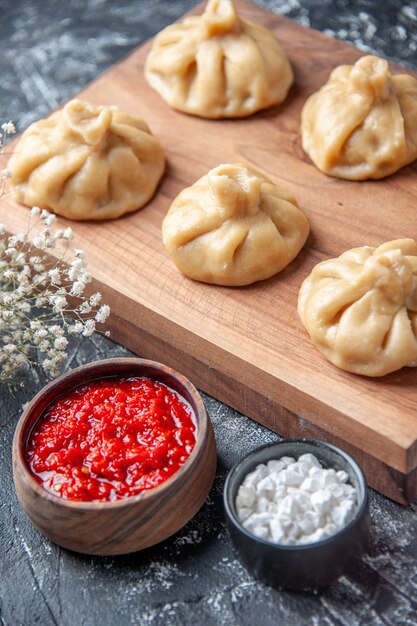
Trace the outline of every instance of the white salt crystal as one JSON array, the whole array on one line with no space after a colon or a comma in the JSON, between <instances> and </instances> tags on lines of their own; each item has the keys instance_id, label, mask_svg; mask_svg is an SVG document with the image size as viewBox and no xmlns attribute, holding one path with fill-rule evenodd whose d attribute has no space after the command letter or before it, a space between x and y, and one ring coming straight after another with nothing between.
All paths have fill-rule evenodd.
<instances>
[{"instance_id":1,"label":"white salt crystal","mask_svg":"<svg viewBox=\"0 0 417 626\"><path fill-rule=\"evenodd\" d=\"M329 470L325 470L325 472L323 480L323 487L327 487L333 484L337 484L338 482L338 478L334 469L327 469Z\"/></svg>"},{"instance_id":2,"label":"white salt crystal","mask_svg":"<svg viewBox=\"0 0 417 626\"><path fill-rule=\"evenodd\" d=\"M339 482L345 483L348 481L349 477L349 476L346 471L342 470L341 470L337 472L337 476L339 480Z\"/></svg>"},{"instance_id":3,"label":"white salt crystal","mask_svg":"<svg viewBox=\"0 0 417 626\"><path fill-rule=\"evenodd\" d=\"M303 454L297 461L291 457L270 460L267 464L261 464L246 476L238 491L236 499L236 507L239 519L248 530L258 536L273 542L291 545L316 542L334 534L347 525L354 516L357 505L357 490L348 482L349 476L344 470L337 471L333 468L323 468L317 458L311 454Z\"/></svg>"},{"instance_id":4,"label":"white salt crystal","mask_svg":"<svg viewBox=\"0 0 417 626\"><path fill-rule=\"evenodd\" d=\"M356 499L357 493L355 488L351 485L347 484L346 486L345 484L345 492L344 497L347 498Z\"/></svg>"},{"instance_id":5,"label":"white salt crystal","mask_svg":"<svg viewBox=\"0 0 417 626\"><path fill-rule=\"evenodd\" d=\"M307 453L302 455L301 455L298 460L298 461L306 464L310 468L315 467L321 469L321 467L320 463L316 457L312 454L311 453Z\"/></svg>"},{"instance_id":6,"label":"white salt crystal","mask_svg":"<svg viewBox=\"0 0 417 626\"><path fill-rule=\"evenodd\" d=\"M311 502L315 510L319 513L325 513L329 512L332 506L334 499L330 491L325 489L320 490L315 492L311 494Z\"/></svg>"},{"instance_id":7,"label":"white salt crystal","mask_svg":"<svg viewBox=\"0 0 417 626\"><path fill-rule=\"evenodd\" d=\"M283 543L286 537L282 524L280 520L276 515L270 520L270 531L272 540L277 543Z\"/></svg>"},{"instance_id":8,"label":"white salt crystal","mask_svg":"<svg viewBox=\"0 0 417 626\"><path fill-rule=\"evenodd\" d=\"M244 521L242 525L249 530L253 530L253 529L258 526L269 525L270 517L269 513L253 513Z\"/></svg>"},{"instance_id":9,"label":"white salt crystal","mask_svg":"<svg viewBox=\"0 0 417 626\"><path fill-rule=\"evenodd\" d=\"M253 533L257 536L263 539L269 539L270 537L270 531L268 527L266 526L257 526L252 529Z\"/></svg>"},{"instance_id":10,"label":"white salt crystal","mask_svg":"<svg viewBox=\"0 0 417 626\"><path fill-rule=\"evenodd\" d=\"M267 464L267 468L269 472L274 473L279 472L286 467L282 460L269 460Z\"/></svg>"},{"instance_id":11,"label":"white salt crystal","mask_svg":"<svg viewBox=\"0 0 417 626\"><path fill-rule=\"evenodd\" d=\"M267 475L259 481L257 485L257 489L258 493L261 492L270 491L274 491L275 487L275 483L271 475Z\"/></svg>"},{"instance_id":12,"label":"white salt crystal","mask_svg":"<svg viewBox=\"0 0 417 626\"><path fill-rule=\"evenodd\" d=\"M299 511L302 512L306 511L310 509L311 509L311 499L310 495L300 490L298 491L300 492L294 494L293 496L297 504L298 508Z\"/></svg>"},{"instance_id":13,"label":"white salt crystal","mask_svg":"<svg viewBox=\"0 0 417 626\"><path fill-rule=\"evenodd\" d=\"M282 526L285 530L286 531L290 528L293 522L292 518L289 517L279 513L278 511L277 515L278 519L279 519Z\"/></svg>"},{"instance_id":14,"label":"white salt crystal","mask_svg":"<svg viewBox=\"0 0 417 626\"><path fill-rule=\"evenodd\" d=\"M240 522L243 522L254 512L252 508L248 508L242 507L238 509L238 517Z\"/></svg>"},{"instance_id":15,"label":"white salt crystal","mask_svg":"<svg viewBox=\"0 0 417 626\"><path fill-rule=\"evenodd\" d=\"M336 533L339 529L335 524L330 522L324 527L325 536L328 537Z\"/></svg>"},{"instance_id":16,"label":"white salt crystal","mask_svg":"<svg viewBox=\"0 0 417 626\"><path fill-rule=\"evenodd\" d=\"M298 524L301 531L303 535L309 535L315 531L315 527L314 526L308 518L303 517L298 520Z\"/></svg>"},{"instance_id":17,"label":"white salt crystal","mask_svg":"<svg viewBox=\"0 0 417 626\"><path fill-rule=\"evenodd\" d=\"M298 486L303 482L304 478L302 474L296 471L292 470L289 467L281 472L281 483L285 485Z\"/></svg>"},{"instance_id":18,"label":"white salt crystal","mask_svg":"<svg viewBox=\"0 0 417 626\"><path fill-rule=\"evenodd\" d=\"M282 498L284 498L287 493L287 490L285 486L281 484L277 484L279 485L276 485L275 492L272 494L274 503L278 503Z\"/></svg>"},{"instance_id":19,"label":"white salt crystal","mask_svg":"<svg viewBox=\"0 0 417 626\"><path fill-rule=\"evenodd\" d=\"M239 488L236 500L236 505L239 507L251 507L254 505L256 497L256 491L254 486L247 486L242 484Z\"/></svg>"},{"instance_id":20,"label":"white salt crystal","mask_svg":"<svg viewBox=\"0 0 417 626\"><path fill-rule=\"evenodd\" d=\"M287 494L283 499L278 505L278 512L280 516L284 516L289 518L294 519L296 515L299 511L299 508L296 501L293 496Z\"/></svg>"},{"instance_id":21,"label":"white salt crystal","mask_svg":"<svg viewBox=\"0 0 417 626\"><path fill-rule=\"evenodd\" d=\"M344 497L345 493L344 484L340 484L334 483L336 484L329 485L328 489L332 494L334 498L338 500Z\"/></svg>"},{"instance_id":22,"label":"white salt crystal","mask_svg":"<svg viewBox=\"0 0 417 626\"><path fill-rule=\"evenodd\" d=\"M323 475L314 474L313 476L309 476L301 483L300 488L305 491L310 492L315 492L319 490L324 486L323 481Z\"/></svg>"},{"instance_id":23,"label":"white salt crystal","mask_svg":"<svg viewBox=\"0 0 417 626\"><path fill-rule=\"evenodd\" d=\"M243 485L249 487L257 485L261 479L265 477L268 473L267 467L261 464L256 467L256 469L248 474L243 481Z\"/></svg>"},{"instance_id":24,"label":"white salt crystal","mask_svg":"<svg viewBox=\"0 0 417 626\"><path fill-rule=\"evenodd\" d=\"M291 464L295 462L295 459L292 457L290 457L284 456L280 458L280 461L287 467Z\"/></svg>"},{"instance_id":25,"label":"white salt crystal","mask_svg":"<svg viewBox=\"0 0 417 626\"><path fill-rule=\"evenodd\" d=\"M343 501L331 511L331 518L338 528L340 529L347 525L353 517L354 511L354 503L351 501L347 501Z\"/></svg>"},{"instance_id":26,"label":"white salt crystal","mask_svg":"<svg viewBox=\"0 0 417 626\"><path fill-rule=\"evenodd\" d=\"M269 503L268 499L262 496L260 496L257 501L256 506L256 512L260 513L264 513L268 511L268 507Z\"/></svg>"}]
</instances>

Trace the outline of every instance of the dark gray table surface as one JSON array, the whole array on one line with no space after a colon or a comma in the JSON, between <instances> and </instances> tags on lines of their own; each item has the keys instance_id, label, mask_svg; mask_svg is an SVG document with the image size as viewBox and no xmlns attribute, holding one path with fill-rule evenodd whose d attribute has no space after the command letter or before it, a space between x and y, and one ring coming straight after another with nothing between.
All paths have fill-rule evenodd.
<instances>
[{"instance_id":1,"label":"dark gray table surface","mask_svg":"<svg viewBox=\"0 0 417 626\"><path fill-rule=\"evenodd\" d=\"M215 429L218 448L218 470L213 488L201 511L174 537L151 549L127 556L99 558L75 554L50 543L34 529L20 508L13 487L11 464L11 442L22 404L39 390L46 381L34 373L25 382L25 391L14 397L0 386L1 513L0 570L0 619L2 625L33 625L92 626L112 624L125 625L287 625L292 626L417 625L417 505L404 508L371 491L372 541L369 551L349 576L344 576L331 587L316 594L282 592L267 587L251 579L235 557L225 529L221 498L224 479L231 465L258 445L276 440L278 436L210 397L203 396ZM0 0L0 121L16 120L19 131L70 97L110 65L192 7L194 0L67 0ZM392 0L258 0L259 4L329 34L417 69L417 1ZM98 358L129 355L127 350L98 335L71 346L67 369Z\"/></svg>"}]
</instances>

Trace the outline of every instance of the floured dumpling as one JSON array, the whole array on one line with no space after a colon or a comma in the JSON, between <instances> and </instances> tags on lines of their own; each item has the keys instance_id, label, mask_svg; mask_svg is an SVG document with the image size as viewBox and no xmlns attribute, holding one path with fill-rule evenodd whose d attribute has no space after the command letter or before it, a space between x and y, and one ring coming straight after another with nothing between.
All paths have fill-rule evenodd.
<instances>
[{"instance_id":1,"label":"floured dumpling","mask_svg":"<svg viewBox=\"0 0 417 626\"><path fill-rule=\"evenodd\" d=\"M301 130L303 147L318 168L329 175L352 180L378 179L393 173L417 158L417 80L408 74L391 75L387 61L374 56L365 56L358 60L354 66L343 65L336 68L331 74L327 83L309 98L303 108Z\"/></svg>"},{"instance_id":2,"label":"floured dumpling","mask_svg":"<svg viewBox=\"0 0 417 626\"><path fill-rule=\"evenodd\" d=\"M232 0L209 0L203 15L185 18L181 23L171 25L157 35L146 61L145 76L148 82L170 106L184 112L208 118L244 117L266 107L283 102L293 81L292 68L283 50L273 34L262 26L249 22L238 16Z\"/></svg>"},{"instance_id":3,"label":"floured dumpling","mask_svg":"<svg viewBox=\"0 0 417 626\"><path fill-rule=\"evenodd\" d=\"M376 248L366 246L349 250L337 258L319 263L304 282L299 293L298 311L302 321L316 346L333 364L348 371L369 376L380 376L407 366L417 367L417 244L411 239L399 239L384 244Z\"/></svg>"},{"instance_id":4,"label":"floured dumpling","mask_svg":"<svg viewBox=\"0 0 417 626\"><path fill-rule=\"evenodd\" d=\"M70 219L79 220L97 220L115 218L143 207L153 195L165 168L164 154L159 142L151 133L146 123L139 118L122 112L115 107L97 106L72 99L63 109L56 112L46 119L33 123L23 134L9 162L8 168L11 172L11 182L15 190L15 198L20 202L29 206L38 206Z\"/></svg>"},{"instance_id":5,"label":"floured dumpling","mask_svg":"<svg viewBox=\"0 0 417 626\"><path fill-rule=\"evenodd\" d=\"M298 208L294 197L257 172L242 164L224 164L213 169L190 187L183 190L173 202L163 222L162 231L163 241L175 264L187 276L193 279L213 284L234 286L245 285L271 277L290 263L296 256L306 241L309 231L309 221Z\"/></svg>"}]
</instances>

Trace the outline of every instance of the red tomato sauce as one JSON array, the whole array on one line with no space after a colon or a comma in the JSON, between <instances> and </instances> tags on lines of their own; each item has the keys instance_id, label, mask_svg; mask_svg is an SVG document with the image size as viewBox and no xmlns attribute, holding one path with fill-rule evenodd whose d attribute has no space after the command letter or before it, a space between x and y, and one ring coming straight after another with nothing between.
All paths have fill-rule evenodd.
<instances>
[{"instance_id":1,"label":"red tomato sauce","mask_svg":"<svg viewBox=\"0 0 417 626\"><path fill-rule=\"evenodd\" d=\"M196 425L192 408L177 393L162 383L146 378L128 378L95 381L78 387L49 406L46 412L31 434L26 457L31 473L45 489L57 496L77 501L112 501L126 498L161 484L176 472L186 461L193 449L196 438Z\"/></svg>"}]
</instances>

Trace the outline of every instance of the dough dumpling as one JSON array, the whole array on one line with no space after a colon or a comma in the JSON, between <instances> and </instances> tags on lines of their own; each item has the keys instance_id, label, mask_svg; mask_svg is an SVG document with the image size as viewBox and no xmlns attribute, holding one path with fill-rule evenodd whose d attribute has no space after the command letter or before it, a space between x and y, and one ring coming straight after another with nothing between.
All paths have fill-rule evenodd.
<instances>
[{"instance_id":1,"label":"dough dumpling","mask_svg":"<svg viewBox=\"0 0 417 626\"><path fill-rule=\"evenodd\" d=\"M238 17L232 0L209 0L203 15L186 18L180 23L169 26L156 36L145 66L145 76L148 82L170 106L183 112L209 118L244 117L269 106L283 102L293 81L293 72L287 57L272 32L259 25Z\"/></svg>"},{"instance_id":2,"label":"dough dumpling","mask_svg":"<svg viewBox=\"0 0 417 626\"><path fill-rule=\"evenodd\" d=\"M304 282L299 293L298 311L303 323L316 346L334 365L353 373L376 377L381 376L407 366L417 367L417 245L413 239L400 239L385 243L377 248L366 246L349 250L337 258L319 263Z\"/></svg>"},{"instance_id":3,"label":"dough dumpling","mask_svg":"<svg viewBox=\"0 0 417 626\"><path fill-rule=\"evenodd\" d=\"M242 164L224 164L213 169L190 187L183 190L173 202L163 222L162 230L163 242L179 270L192 279L220 285L238 286L269 278L287 266L296 256L306 241L309 231L309 221L298 208L294 197L274 184L262 175Z\"/></svg>"},{"instance_id":4,"label":"dough dumpling","mask_svg":"<svg viewBox=\"0 0 417 626\"><path fill-rule=\"evenodd\" d=\"M317 167L325 173L337 177L353 180L378 179L393 173L417 158L417 80L410 75L391 75L387 61L374 56L365 56L358 60L354 66L343 65L336 68L325 85L308 99L303 108L301 130L303 147Z\"/></svg>"},{"instance_id":5,"label":"dough dumpling","mask_svg":"<svg viewBox=\"0 0 417 626\"><path fill-rule=\"evenodd\" d=\"M70 219L79 220L97 220L115 218L143 207L152 196L165 168L165 161L162 148L144 121L137 117L121 112L115 107L97 106L72 99L63 109L56 112L46 119L33 123L22 135L8 166L17 201L29 206L38 206Z\"/></svg>"}]
</instances>

